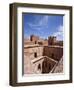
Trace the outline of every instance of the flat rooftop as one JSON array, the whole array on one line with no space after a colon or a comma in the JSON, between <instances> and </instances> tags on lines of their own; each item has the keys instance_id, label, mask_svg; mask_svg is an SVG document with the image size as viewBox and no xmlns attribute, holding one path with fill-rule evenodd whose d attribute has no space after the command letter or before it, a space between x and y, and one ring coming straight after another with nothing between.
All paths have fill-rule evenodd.
<instances>
[{"instance_id":1,"label":"flat rooftop","mask_svg":"<svg viewBox=\"0 0 74 90\"><path fill-rule=\"evenodd\" d=\"M57 48L63 48L63 46L52 45L46 46L41 45L37 44L33 44L35 45L24 45L24 48L28 48L39 47L46 47Z\"/></svg>"}]
</instances>

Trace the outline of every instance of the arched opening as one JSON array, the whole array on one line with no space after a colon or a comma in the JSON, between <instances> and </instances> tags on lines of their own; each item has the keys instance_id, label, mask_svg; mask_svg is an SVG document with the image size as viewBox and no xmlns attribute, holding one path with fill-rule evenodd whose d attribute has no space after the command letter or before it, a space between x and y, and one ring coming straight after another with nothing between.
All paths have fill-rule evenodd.
<instances>
[{"instance_id":1,"label":"arched opening","mask_svg":"<svg viewBox=\"0 0 74 90\"><path fill-rule=\"evenodd\" d=\"M34 55L35 59L37 57L37 53L35 51Z\"/></svg>"},{"instance_id":2,"label":"arched opening","mask_svg":"<svg viewBox=\"0 0 74 90\"><path fill-rule=\"evenodd\" d=\"M38 70L41 70L41 65L39 63L38 68Z\"/></svg>"}]
</instances>

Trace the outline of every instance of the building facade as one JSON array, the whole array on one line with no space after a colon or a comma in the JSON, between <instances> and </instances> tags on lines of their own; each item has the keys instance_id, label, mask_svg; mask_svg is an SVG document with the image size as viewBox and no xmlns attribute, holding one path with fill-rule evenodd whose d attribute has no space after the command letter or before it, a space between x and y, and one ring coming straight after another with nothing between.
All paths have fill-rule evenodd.
<instances>
[{"instance_id":1,"label":"building facade","mask_svg":"<svg viewBox=\"0 0 74 90\"><path fill-rule=\"evenodd\" d=\"M31 34L30 39L24 41L24 69L23 73L24 72L23 74L36 74L51 73L58 72L57 68L55 71L56 66L57 67L59 67L59 66L58 64L63 56L63 42L62 44L63 40L62 42L56 40L56 37L52 36L54 37L51 36L47 38L49 39L44 40L46 39L40 39L38 36L32 35ZM60 72L63 72L63 68L61 70ZM62 64L60 65L63 67L63 64ZM63 63L63 59L62 58L62 63Z\"/></svg>"}]
</instances>

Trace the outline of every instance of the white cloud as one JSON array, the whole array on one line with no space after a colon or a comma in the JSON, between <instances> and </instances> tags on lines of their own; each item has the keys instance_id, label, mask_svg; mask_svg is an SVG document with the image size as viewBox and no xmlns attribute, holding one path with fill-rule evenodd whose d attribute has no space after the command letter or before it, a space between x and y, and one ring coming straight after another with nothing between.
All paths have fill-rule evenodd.
<instances>
[{"instance_id":1,"label":"white cloud","mask_svg":"<svg viewBox=\"0 0 74 90\"><path fill-rule=\"evenodd\" d=\"M57 28L57 32L53 33L53 36L56 36L58 40L63 40L63 26L61 25Z\"/></svg>"},{"instance_id":2,"label":"white cloud","mask_svg":"<svg viewBox=\"0 0 74 90\"><path fill-rule=\"evenodd\" d=\"M49 17L48 16L43 16L43 17L41 17L41 19L38 20L37 19L35 19L35 22L34 23L28 23L28 24L32 28L40 30L41 28L43 28L43 27L48 27L48 19ZM36 18L36 17L35 17Z\"/></svg>"},{"instance_id":3,"label":"white cloud","mask_svg":"<svg viewBox=\"0 0 74 90\"><path fill-rule=\"evenodd\" d=\"M39 25L41 26L45 25L43 26L47 26L48 20L48 16L43 16L43 18L39 21Z\"/></svg>"}]
</instances>

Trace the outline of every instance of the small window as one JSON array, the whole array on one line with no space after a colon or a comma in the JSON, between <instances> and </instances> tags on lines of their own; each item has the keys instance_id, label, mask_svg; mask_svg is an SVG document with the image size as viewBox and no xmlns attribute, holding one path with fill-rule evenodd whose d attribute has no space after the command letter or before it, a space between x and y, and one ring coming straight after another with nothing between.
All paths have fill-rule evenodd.
<instances>
[{"instance_id":1,"label":"small window","mask_svg":"<svg viewBox=\"0 0 74 90\"><path fill-rule=\"evenodd\" d=\"M37 57L37 53L35 51L34 55L35 59Z\"/></svg>"}]
</instances>

